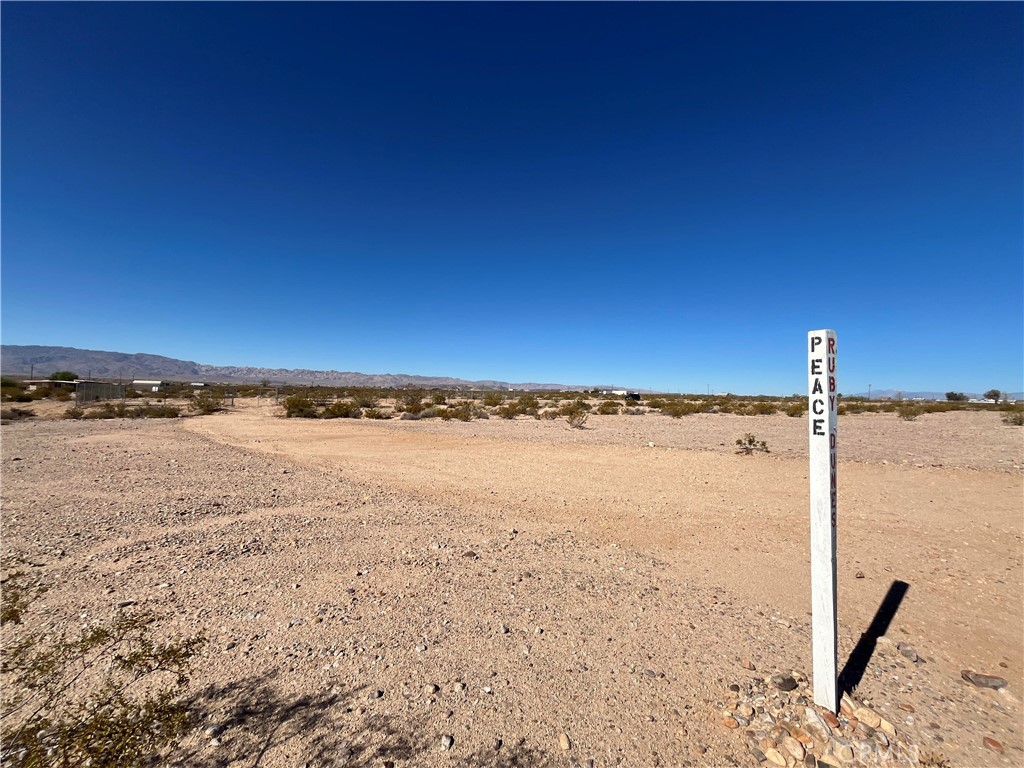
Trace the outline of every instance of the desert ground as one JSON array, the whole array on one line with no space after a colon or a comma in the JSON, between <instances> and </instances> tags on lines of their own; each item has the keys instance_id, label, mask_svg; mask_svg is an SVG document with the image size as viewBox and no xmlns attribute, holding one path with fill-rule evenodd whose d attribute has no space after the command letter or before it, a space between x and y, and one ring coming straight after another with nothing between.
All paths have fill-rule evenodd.
<instances>
[{"instance_id":1,"label":"desert ground","mask_svg":"<svg viewBox=\"0 0 1024 768\"><path fill-rule=\"evenodd\" d=\"M144 606L166 616L160 630L170 635L206 634L210 641L193 664L191 691L199 725L168 764L224 766L628 766L811 765L847 765L1014 766L1024 764L1024 431L987 412L934 413L906 422L887 412L841 416L838 520L840 668L861 642L851 709L822 738L807 710L811 667L806 420L783 415L591 416L583 429L527 417L460 422L284 419L272 401L238 400L228 412L179 419L82 421L35 419L2 426L3 557L24 562L49 589L38 606L51 626L66 629ZM906 593L878 639L868 629L893 585ZM734 441L748 431L769 444L770 454L736 455ZM969 684L962 670L1003 677L1000 691ZM797 689L784 692L772 675L792 675Z\"/></svg>"}]
</instances>

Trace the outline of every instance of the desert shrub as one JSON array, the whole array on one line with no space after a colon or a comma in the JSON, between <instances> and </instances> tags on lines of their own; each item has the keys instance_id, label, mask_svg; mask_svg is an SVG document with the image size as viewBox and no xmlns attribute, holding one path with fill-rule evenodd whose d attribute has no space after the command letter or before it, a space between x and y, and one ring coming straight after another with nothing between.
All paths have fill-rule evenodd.
<instances>
[{"instance_id":1,"label":"desert shrub","mask_svg":"<svg viewBox=\"0 0 1024 768\"><path fill-rule=\"evenodd\" d=\"M569 416L580 411L588 412L592 410L592 406L582 398L579 398L562 403L558 411L561 416Z\"/></svg>"},{"instance_id":2,"label":"desert shrub","mask_svg":"<svg viewBox=\"0 0 1024 768\"><path fill-rule=\"evenodd\" d=\"M20 389L22 385L21 386L21 382L13 378L5 376L0 376L0 388L11 388Z\"/></svg>"},{"instance_id":3,"label":"desert shrub","mask_svg":"<svg viewBox=\"0 0 1024 768\"><path fill-rule=\"evenodd\" d=\"M901 401L896 405L895 409L900 419L909 421L913 421L924 412L923 408L917 403L909 401Z\"/></svg>"},{"instance_id":4,"label":"desert shrub","mask_svg":"<svg viewBox=\"0 0 1024 768\"><path fill-rule=\"evenodd\" d=\"M569 426L572 428L582 429L590 414L585 410L580 409L572 412L566 415L566 420Z\"/></svg>"},{"instance_id":5,"label":"desert shrub","mask_svg":"<svg viewBox=\"0 0 1024 768\"><path fill-rule=\"evenodd\" d=\"M180 414L180 408L164 404L159 405L145 405L130 410L125 414L132 418L177 418Z\"/></svg>"},{"instance_id":6,"label":"desert shrub","mask_svg":"<svg viewBox=\"0 0 1024 768\"><path fill-rule=\"evenodd\" d=\"M680 418L685 415L692 415L703 411L703 404L699 403L693 403L680 400L666 401L661 408L661 412L674 418Z\"/></svg>"},{"instance_id":7,"label":"desert shrub","mask_svg":"<svg viewBox=\"0 0 1024 768\"><path fill-rule=\"evenodd\" d=\"M386 419L390 417L378 408L371 407L364 409L363 414L364 417L370 419Z\"/></svg>"},{"instance_id":8,"label":"desert shrub","mask_svg":"<svg viewBox=\"0 0 1024 768\"><path fill-rule=\"evenodd\" d=\"M559 415L558 409L551 408L549 409L540 410L535 414L535 418L539 420L555 420Z\"/></svg>"},{"instance_id":9,"label":"desert shrub","mask_svg":"<svg viewBox=\"0 0 1024 768\"><path fill-rule=\"evenodd\" d=\"M519 396L517 403L521 413L527 413L540 407L540 403L538 399L535 395L528 393Z\"/></svg>"},{"instance_id":10,"label":"desert shrub","mask_svg":"<svg viewBox=\"0 0 1024 768\"><path fill-rule=\"evenodd\" d=\"M482 400L483 404L489 407L496 407L501 405L504 401L504 394L499 391L491 391L484 393Z\"/></svg>"},{"instance_id":11,"label":"desert shrub","mask_svg":"<svg viewBox=\"0 0 1024 768\"><path fill-rule=\"evenodd\" d=\"M753 404L751 408L753 415L773 415L778 412L778 407L775 403L769 402L761 401Z\"/></svg>"},{"instance_id":12,"label":"desert shrub","mask_svg":"<svg viewBox=\"0 0 1024 768\"><path fill-rule=\"evenodd\" d=\"M194 395L188 406L189 410L195 411L203 415L208 415L223 410L223 398L218 394L209 390L201 390L199 393Z\"/></svg>"},{"instance_id":13,"label":"desert shrub","mask_svg":"<svg viewBox=\"0 0 1024 768\"><path fill-rule=\"evenodd\" d=\"M283 404L286 418L317 418L318 415L316 407L312 400L302 394L294 394L284 399Z\"/></svg>"},{"instance_id":14,"label":"desert shrub","mask_svg":"<svg viewBox=\"0 0 1024 768\"><path fill-rule=\"evenodd\" d=\"M35 598L45 590L29 584L24 572L16 571L3 580L1 619L5 636L2 666L5 681L0 708L0 762L5 765L34 766L91 766L98 768L139 765L151 762L161 750L176 743L193 725L185 696L189 663L206 642L201 635L178 639L161 640L154 637L153 629L160 617L148 611L120 613L110 621L83 627L74 635L65 634L48 625L41 630L28 629L25 624L34 623L28 613Z\"/></svg>"},{"instance_id":15,"label":"desert shrub","mask_svg":"<svg viewBox=\"0 0 1024 768\"><path fill-rule=\"evenodd\" d=\"M447 409L431 406L429 407L425 407L418 413L419 417L425 419L438 418L443 411L447 410Z\"/></svg>"},{"instance_id":16,"label":"desert shrub","mask_svg":"<svg viewBox=\"0 0 1024 768\"><path fill-rule=\"evenodd\" d=\"M520 412L517 404L513 403L509 403L500 406L495 409L494 413L500 417L507 420L515 419Z\"/></svg>"},{"instance_id":17,"label":"desert shrub","mask_svg":"<svg viewBox=\"0 0 1024 768\"><path fill-rule=\"evenodd\" d=\"M755 452L759 452L770 453L766 441L758 440L752 433L746 433L743 437L736 440L737 450L737 454L747 455L751 455Z\"/></svg>"},{"instance_id":18,"label":"desert shrub","mask_svg":"<svg viewBox=\"0 0 1024 768\"><path fill-rule=\"evenodd\" d=\"M455 420L465 422L472 421L477 412L473 404L469 402L461 402L448 407L439 413L440 417L446 421Z\"/></svg>"},{"instance_id":19,"label":"desert shrub","mask_svg":"<svg viewBox=\"0 0 1024 768\"><path fill-rule=\"evenodd\" d=\"M641 407L625 407L622 412L622 413L626 415L637 416L642 416L647 412L645 408Z\"/></svg>"},{"instance_id":20,"label":"desert shrub","mask_svg":"<svg viewBox=\"0 0 1024 768\"><path fill-rule=\"evenodd\" d=\"M420 420L421 418L420 413L402 412L399 418L401 420Z\"/></svg>"},{"instance_id":21,"label":"desert shrub","mask_svg":"<svg viewBox=\"0 0 1024 768\"><path fill-rule=\"evenodd\" d=\"M363 413L359 406L353 402L348 400L338 400L325 408L321 414L321 418L327 419L340 418L352 418L357 419L362 417Z\"/></svg>"},{"instance_id":22,"label":"desert shrub","mask_svg":"<svg viewBox=\"0 0 1024 768\"><path fill-rule=\"evenodd\" d=\"M5 422L17 421L35 417L35 413L28 409L15 407L0 409L0 421Z\"/></svg>"},{"instance_id":23,"label":"desert shrub","mask_svg":"<svg viewBox=\"0 0 1024 768\"><path fill-rule=\"evenodd\" d=\"M63 417L65 419L69 419L74 420L83 418L86 412L81 408L76 405L65 410Z\"/></svg>"},{"instance_id":24,"label":"desert shrub","mask_svg":"<svg viewBox=\"0 0 1024 768\"><path fill-rule=\"evenodd\" d=\"M967 395L961 392L950 391L952 392L946 392L945 395L947 401L967 401L968 399Z\"/></svg>"},{"instance_id":25,"label":"desert shrub","mask_svg":"<svg viewBox=\"0 0 1024 768\"><path fill-rule=\"evenodd\" d=\"M601 415L618 415L620 411L620 404L611 400L604 400L597 408L596 412Z\"/></svg>"},{"instance_id":26,"label":"desert shrub","mask_svg":"<svg viewBox=\"0 0 1024 768\"><path fill-rule=\"evenodd\" d=\"M801 417L807 411L807 404L803 401L800 401L787 405L784 412L787 416L794 417Z\"/></svg>"},{"instance_id":27,"label":"desert shrub","mask_svg":"<svg viewBox=\"0 0 1024 768\"><path fill-rule=\"evenodd\" d=\"M352 395L353 400L358 407L363 408L377 408L379 405L379 396L377 392L373 390L357 390Z\"/></svg>"},{"instance_id":28,"label":"desert shrub","mask_svg":"<svg viewBox=\"0 0 1024 768\"><path fill-rule=\"evenodd\" d=\"M647 399L646 404L649 408L659 410L665 406L666 402L663 398L657 397Z\"/></svg>"},{"instance_id":29,"label":"desert shrub","mask_svg":"<svg viewBox=\"0 0 1024 768\"><path fill-rule=\"evenodd\" d=\"M1024 407L1019 406L1012 409L1003 411L1002 416L1002 420L1005 424L1013 426L1024 426Z\"/></svg>"},{"instance_id":30,"label":"desert shrub","mask_svg":"<svg viewBox=\"0 0 1024 768\"><path fill-rule=\"evenodd\" d=\"M436 393L431 396L431 400L434 405L443 405L447 403L447 397L442 393Z\"/></svg>"},{"instance_id":31,"label":"desert shrub","mask_svg":"<svg viewBox=\"0 0 1024 768\"><path fill-rule=\"evenodd\" d=\"M423 402L424 396L424 391L417 389L403 391L397 396L396 403L396 410L400 412L406 412L416 414L420 413L424 408Z\"/></svg>"}]
</instances>

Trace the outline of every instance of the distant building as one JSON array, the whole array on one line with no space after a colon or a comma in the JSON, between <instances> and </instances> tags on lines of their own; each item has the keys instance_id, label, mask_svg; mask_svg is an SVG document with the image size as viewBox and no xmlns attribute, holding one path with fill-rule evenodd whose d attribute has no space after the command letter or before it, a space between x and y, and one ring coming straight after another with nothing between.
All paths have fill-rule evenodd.
<instances>
[{"instance_id":1,"label":"distant building","mask_svg":"<svg viewBox=\"0 0 1024 768\"><path fill-rule=\"evenodd\" d=\"M78 404L97 401L120 399L124 398L125 390L124 385L98 381L84 380L76 380L76 400Z\"/></svg>"},{"instance_id":2,"label":"distant building","mask_svg":"<svg viewBox=\"0 0 1024 768\"><path fill-rule=\"evenodd\" d=\"M23 381L28 391L33 391L42 388L58 389L63 388L70 389L74 389L76 383L72 381L61 380L43 379L37 380L31 379Z\"/></svg>"},{"instance_id":3,"label":"distant building","mask_svg":"<svg viewBox=\"0 0 1024 768\"><path fill-rule=\"evenodd\" d=\"M138 392L146 391L153 392L162 392L166 387L166 382L153 380L133 380L131 387Z\"/></svg>"}]
</instances>

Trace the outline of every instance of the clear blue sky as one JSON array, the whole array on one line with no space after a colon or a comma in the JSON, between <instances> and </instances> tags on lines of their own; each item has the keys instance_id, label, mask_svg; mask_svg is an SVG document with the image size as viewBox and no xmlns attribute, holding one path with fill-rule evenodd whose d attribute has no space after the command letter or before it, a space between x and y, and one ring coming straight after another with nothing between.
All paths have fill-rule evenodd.
<instances>
[{"instance_id":1,"label":"clear blue sky","mask_svg":"<svg viewBox=\"0 0 1024 768\"><path fill-rule=\"evenodd\" d=\"M2 3L2 342L155 353L215 364L319 368L581 384L604 383L671 390L792 393L806 389L805 331L829 326L838 332L840 389L1024 390L1023 5L1001 4L121 4Z\"/></svg>"}]
</instances>

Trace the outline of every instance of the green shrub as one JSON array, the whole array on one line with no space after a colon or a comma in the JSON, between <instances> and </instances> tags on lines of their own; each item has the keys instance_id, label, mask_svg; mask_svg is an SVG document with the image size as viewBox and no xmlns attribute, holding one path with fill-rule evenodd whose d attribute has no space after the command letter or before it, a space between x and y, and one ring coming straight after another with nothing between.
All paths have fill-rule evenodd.
<instances>
[{"instance_id":1,"label":"green shrub","mask_svg":"<svg viewBox=\"0 0 1024 768\"><path fill-rule=\"evenodd\" d=\"M909 401L901 401L896 405L895 409L900 419L909 421L913 421L924 412L922 406L915 402Z\"/></svg>"},{"instance_id":2,"label":"green shrub","mask_svg":"<svg viewBox=\"0 0 1024 768\"><path fill-rule=\"evenodd\" d=\"M807 411L807 405L805 401L800 401L787 405L784 412L787 416L794 417L801 417Z\"/></svg>"},{"instance_id":3,"label":"green shrub","mask_svg":"<svg viewBox=\"0 0 1024 768\"><path fill-rule=\"evenodd\" d=\"M641 407L626 407L622 409L622 413L626 415L637 416L643 416L646 412L645 408Z\"/></svg>"},{"instance_id":4,"label":"green shrub","mask_svg":"<svg viewBox=\"0 0 1024 768\"><path fill-rule=\"evenodd\" d=\"M361 390L357 390L352 393L352 398L356 405L362 408L377 408L379 405L379 393L374 390L365 389Z\"/></svg>"},{"instance_id":5,"label":"green shrub","mask_svg":"<svg viewBox=\"0 0 1024 768\"><path fill-rule=\"evenodd\" d=\"M495 409L494 413L500 417L507 420L515 419L520 412L517 404L509 403L500 406Z\"/></svg>"},{"instance_id":6,"label":"green shrub","mask_svg":"<svg viewBox=\"0 0 1024 768\"><path fill-rule=\"evenodd\" d=\"M350 418L357 419L362 417L363 413L359 406L354 402L346 400L338 400L325 408L320 416L325 419L342 418Z\"/></svg>"},{"instance_id":7,"label":"green shrub","mask_svg":"<svg viewBox=\"0 0 1024 768\"><path fill-rule=\"evenodd\" d=\"M489 407L496 407L501 405L504 401L504 394L500 391L489 391L484 394L482 400L483 404Z\"/></svg>"},{"instance_id":8,"label":"green shrub","mask_svg":"<svg viewBox=\"0 0 1024 768\"><path fill-rule=\"evenodd\" d=\"M124 414L132 418L177 418L180 414L180 409L177 407L163 404L161 405L145 405L129 410Z\"/></svg>"},{"instance_id":9,"label":"green shrub","mask_svg":"<svg viewBox=\"0 0 1024 768\"><path fill-rule=\"evenodd\" d=\"M160 617L147 611L121 612L108 622L84 626L72 637L47 624L40 630L27 630L22 623L34 600L45 589L29 585L25 572L17 571L4 578L0 619L6 628L2 668L5 678L0 719L0 759L5 765L36 766L89 766L104 768L150 764L164 748L174 745L193 725L185 695L189 663L206 641L201 635L165 641L154 637L153 628Z\"/></svg>"},{"instance_id":10,"label":"green shrub","mask_svg":"<svg viewBox=\"0 0 1024 768\"><path fill-rule=\"evenodd\" d=\"M286 418L317 418L318 414L314 402L309 398L301 394L295 394L285 398L283 405L285 411Z\"/></svg>"},{"instance_id":11,"label":"green shrub","mask_svg":"<svg viewBox=\"0 0 1024 768\"><path fill-rule=\"evenodd\" d=\"M661 408L661 412L674 418L680 418L685 415L690 415L699 413L703 411L703 403L693 403L681 400L672 400L664 403Z\"/></svg>"},{"instance_id":12,"label":"green shrub","mask_svg":"<svg viewBox=\"0 0 1024 768\"><path fill-rule=\"evenodd\" d=\"M662 398L658 397L647 399L646 403L647 407L652 409L661 410L666 405L666 401Z\"/></svg>"},{"instance_id":13,"label":"green shrub","mask_svg":"<svg viewBox=\"0 0 1024 768\"><path fill-rule=\"evenodd\" d=\"M759 441L752 433L746 433L743 437L736 440L737 450L737 454L747 455L751 455L755 452L759 452L770 453L766 442L762 440Z\"/></svg>"},{"instance_id":14,"label":"green shrub","mask_svg":"<svg viewBox=\"0 0 1024 768\"><path fill-rule=\"evenodd\" d=\"M753 415L773 415L778 412L778 406L774 403L761 401L753 404L751 408Z\"/></svg>"},{"instance_id":15,"label":"green shrub","mask_svg":"<svg viewBox=\"0 0 1024 768\"><path fill-rule=\"evenodd\" d=\"M435 393L431 396L431 400L434 405L442 405L446 404L447 400L446 396L442 393Z\"/></svg>"},{"instance_id":16,"label":"green shrub","mask_svg":"<svg viewBox=\"0 0 1024 768\"><path fill-rule=\"evenodd\" d=\"M560 415L557 409L552 408L550 409L539 410L534 416L538 420L554 420Z\"/></svg>"},{"instance_id":17,"label":"green shrub","mask_svg":"<svg viewBox=\"0 0 1024 768\"><path fill-rule=\"evenodd\" d=\"M366 408L363 412L363 416L368 419L386 419L390 417L378 408Z\"/></svg>"},{"instance_id":18,"label":"green shrub","mask_svg":"<svg viewBox=\"0 0 1024 768\"><path fill-rule=\"evenodd\" d=\"M611 400L604 400L597 408L596 412L601 415L618 415L620 412L620 404Z\"/></svg>"},{"instance_id":19,"label":"green shrub","mask_svg":"<svg viewBox=\"0 0 1024 768\"><path fill-rule=\"evenodd\" d=\"M208 415L223 410L223 398L218 394L210 390L204 389L195 394L188 406L190 410L195 411L203 415Z\"/></svg>"},{"instance_id":20,"label":"green shrub","mask_svg":"<svg viewBox=\"0 0 1024 768\"><path fill-rule=\"evenodd\" d=\"M559 408L559 414L563 416L569 416L580 411L588 412L592 410L592 406L582 398L577 398L577 399L565 402Z\"/></svg>"},{"instance_id":21,"label":"green shrub","mask_svg":"<svg viewBox=\"0 0 1024 768\"><path fill-rule=\"evenodd\" d=\"M424 396L424 391L417 389L411 390L403 390L398 396L396 400L396 411L417 414L421 412L424 408L423 402Z\"/></svg>"},{"instance_id":22,"label":"green shrub","mask_svg":"<svg viewBox=\"0 0 1024 768\"><path fill-rule=\"evenodd\" d=\"M571 412L566 415L566 421L571 428L583 429L589 415L588 411L580 409Z\"/></svg>"},{"instance_id":23,"label":"green shrub","mask_svg":"<svg viewBox=\"0 0 1024 768\"><path fill-rule=\"evenodd\" d=\"M540 407L540 403L536 396L527 392L519 397L517 403L521 413L528 413L539 408Z\"/></svg>"},{"instance_id":24,"label":"green shrub","mask_svg":"<svg viewBox=\"0 0 1024 768\"><path fill-rule=\"evenodd\" d=\"M81 419L85 416L85 411L79 407L75 406L65 410L63 417L65 419Z\"/></svg>"},{"instance_id":25,"label":"green shrub","mask_svg":"<svg viewBox=\"0 0 1024 768\"><path fill-rule=\"evenodd\" d=\"M446 421L455 420L465 422L471 421L476 416L477 412L473 404L469 402L460 402L449 407L439 412L441 419Z\"/></svg>"},{"instance_id":26,"label":"green shrub","mask_svg":"<svg viewBox=\"0 0 1024 768\"><path fill-rule=\"evenodd\" d=\"M21 382L13 378L5 376L0 376L0 388L13 388L20 389L22 385Z\"/></svg>"}]
</instances>

